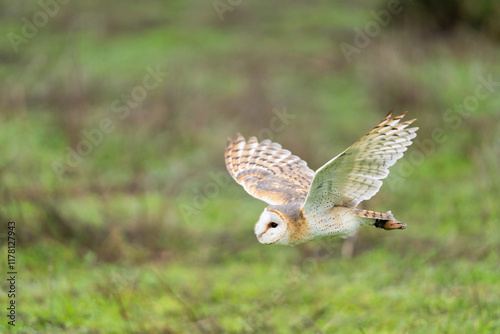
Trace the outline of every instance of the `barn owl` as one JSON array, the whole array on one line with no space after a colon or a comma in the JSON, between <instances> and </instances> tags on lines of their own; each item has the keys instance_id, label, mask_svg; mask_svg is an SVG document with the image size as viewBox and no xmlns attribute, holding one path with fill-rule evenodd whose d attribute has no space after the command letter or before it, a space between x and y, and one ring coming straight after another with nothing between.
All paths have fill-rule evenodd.
<instances>
[{"instance_id":1,"label":"barn owl","mask_svg":"<svg viewBox=\"0 0 500 334\"><path fill-rule=\"evenodd\" d=\"M416 119L400 122L407 112L393 118L390 111L380 124L336 157L329 161L315 172L308 167L306 162L282 148L280 144L265 140L259 143L255 136L247 140L238 132L235 139L228 138L225 153L225 164L230 175L251 195L268 203L255 226L255 233L260 243L271 244L294 245L314 239L329 236L337 236L346 237L355 233L361 225L369 225L388 230L406 228L406 224L396 220L390 211L385 213L356 209L359 203L370 198L376 194L382 185L382 181L389 173L388 169L401 157L416 136L417 127L407 128Z\"/></svg>"}]
</instances>

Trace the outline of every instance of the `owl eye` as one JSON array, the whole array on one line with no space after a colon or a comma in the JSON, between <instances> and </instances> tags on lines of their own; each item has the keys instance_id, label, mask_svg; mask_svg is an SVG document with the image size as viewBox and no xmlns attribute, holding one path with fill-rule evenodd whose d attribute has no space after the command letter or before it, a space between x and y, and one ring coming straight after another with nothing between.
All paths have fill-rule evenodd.
<instances>
[{"instance_id":1,"label":"owl eye","mask_svg":"<svg viewBox=\"0 0 500 334\"><path fill-rule=\"evenodd\" d=\"M279 225L277 223L273 222L272 221L269 225L269 227L274 228L275 228Z\"/></svg>"}]
</instances>

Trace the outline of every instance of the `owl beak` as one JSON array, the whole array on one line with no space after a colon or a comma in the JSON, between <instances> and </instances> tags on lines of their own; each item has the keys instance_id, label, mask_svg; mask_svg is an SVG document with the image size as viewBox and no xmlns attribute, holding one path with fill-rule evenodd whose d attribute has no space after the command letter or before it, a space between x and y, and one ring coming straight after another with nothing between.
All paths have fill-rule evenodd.
<instances>
[{"instance_id":1,"label":"owl beak","mask_svg":"<svg viewBox=\"0 0 500 334\"><path fill-rule=\"evenodd\" d=\"M269 226L267 229L258 235L257 236L258 239L260 240L263 235L269 230Z\"/></svg>"}]
</instances>

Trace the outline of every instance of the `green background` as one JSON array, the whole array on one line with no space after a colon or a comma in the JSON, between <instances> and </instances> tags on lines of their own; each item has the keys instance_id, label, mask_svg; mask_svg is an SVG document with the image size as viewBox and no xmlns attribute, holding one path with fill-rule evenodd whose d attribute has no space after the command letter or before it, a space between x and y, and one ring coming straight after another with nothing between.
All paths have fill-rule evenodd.
<instances>
[{"instance_id":1,"label":"green background","mask_svg":"<svg viewBox=\"0 0 500 334\"><path fill-rule=\"evenodd\" d=\"M500 333L500 173L500 81L499 8L495 1L443 1L435 9L429 1L289 1L51 1L0 1L0 243L1 247L0 330L26 333ZM406 111L420 129L415 142L395 166L377 195L362 205L367 209L392 212L409 226L406 230L389 232L363 227L356 237L352 257L341 253L348 245L343 239L323 239L294 247L264 246L257 242L252 228L266 204L249 196L225 171L223 155L226 139L236 133L275 140L317 169L374 127L392 108L396 114ZM7 221L16 220L16 327L7 325ZM145 89L153 81L147 77L152 70L162 73L155 88Z\"/></svg>"}]
</instances>

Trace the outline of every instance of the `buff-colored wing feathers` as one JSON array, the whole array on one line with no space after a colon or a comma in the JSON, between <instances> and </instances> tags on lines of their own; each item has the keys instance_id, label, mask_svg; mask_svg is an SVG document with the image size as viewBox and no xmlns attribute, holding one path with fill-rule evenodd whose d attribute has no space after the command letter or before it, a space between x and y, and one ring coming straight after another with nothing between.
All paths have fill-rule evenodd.
<instances>
[{"instance_id":1,"label":"buff-colored wing feathers","mask_svg":"<svg viewBox=\"0 0 500 334\"><path fill-rule=\"evenodd\" d=\"M225 159L226 167L231 176L251 195L270 204L284 204L299 201L304 201L306 197L314 175L313 171L307 167L307 163L287 150L283 149L278 143L273 143L269 140L265 140L259 143L255 137L251 137L247 142L242 135L238 133L234 141L228 137L225 154Z\"/></svg>"},{"instance_id":2,"label":"buff-colored wing feathers","mask_svg":"<svg viewBox=\"0 0 500 334\"><path fill-rule=\"evenodd\" d=\"M317 170L303 209L318 212L328 210L336 205L355 207L362 201L370 198L377 193L382 184L382 180L389 174L388 168L401 158L416 135L417 127L407 128L414 120L400 122L406 113L393 118L391 111L380 124L346 150Z\"/></svg>"}]
</instances>

